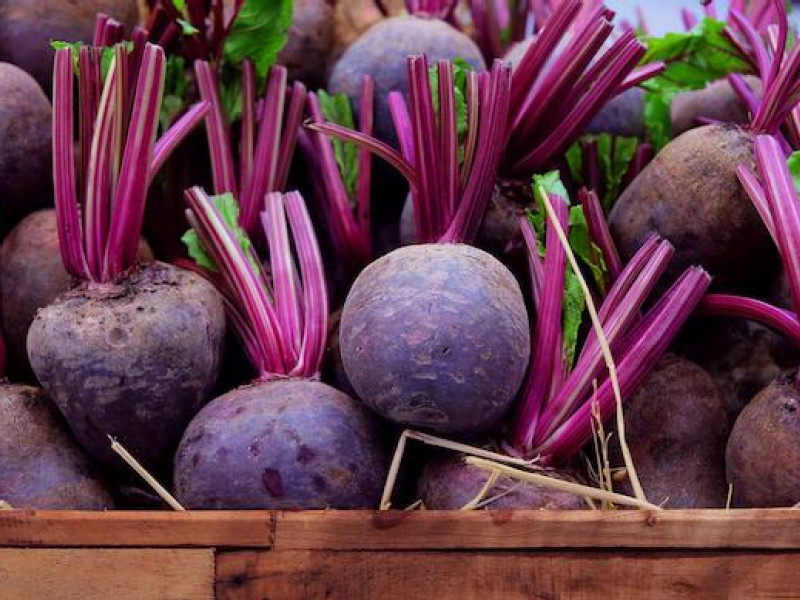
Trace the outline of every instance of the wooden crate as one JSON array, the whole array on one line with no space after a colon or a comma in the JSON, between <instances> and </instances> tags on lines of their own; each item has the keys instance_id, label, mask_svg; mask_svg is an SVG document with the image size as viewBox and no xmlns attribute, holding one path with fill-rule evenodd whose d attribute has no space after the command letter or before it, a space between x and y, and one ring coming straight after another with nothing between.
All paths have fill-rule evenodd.
<instances>
[{"instance_id":1,"label":"wooden crate","mask_svg":"<svg viewBox=\"0 0 800 600\"><path fill-rule=\"evenodd\" d=\"M606 600L732 600L800 599L800 512L793 510L755 510L747 511L579 512L298 512L104 513L0 511L0 600L406 600Z\"/></svg>"}]
</instances>

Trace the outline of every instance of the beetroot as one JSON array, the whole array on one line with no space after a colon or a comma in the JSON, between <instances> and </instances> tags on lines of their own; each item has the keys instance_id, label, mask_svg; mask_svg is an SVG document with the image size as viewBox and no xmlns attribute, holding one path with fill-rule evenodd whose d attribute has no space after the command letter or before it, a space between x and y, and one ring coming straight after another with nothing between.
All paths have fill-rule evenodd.
<instances>
[{"instance_id":1,"label":"beetroot","mask_svg":"<svg viewBox=\"0 0 800 600\"><path fill-rule=\"evenodd\" d=\"M211 285L196 275L159 262L135 271L122 284L103 286L85 284L61 296L37 314L28 333L28 350L33 371L64 414L78 440L94 459L113 466L119 464L109 447L107 435L114 436L145 465L161 465L173 450L184 428L203 404L216 379L224 334L224 317L220 298Z\"/></svg>"},{"instance_id":2,"label":"beetroot","mask_svg":"<svg viewBox=\"0 0 800 600\"><path fill-rule=\"evenodd\" d=\"M720 80L712 83L702 90L696 90L680 93L674 98L671 108L673 135L677 136L693 128L700 126L698 118L705 118L722 123L745 125L750 121L749 111L746 104L736 92L728 80ZM761 82L757 77L747 76L743 78L756 95L761 94Z\"/></svg>"},{"instance_id":3,"label":"beetroot","mask_svg":"<svg viewBox=\"0 0 800 600\"><path fill-rule=\"evenodd\" d=\"M0 383L0 499L19 509L41 509L101 510L113 507L111 498L86 458L80 451L55 408L42 390L28 386Z\"/></svg>"},{"instance_id":4,"label":"beetroot","mask_svg":"<svg viewBox=\"0 0 800 600\"><path fill-rule=\"evenodd\" d=\"M247 258L249 243L238 245L246 236L236 221L226 223L218 206L235 201L229 195L213 201L197 188L186 193L192 210L188 216L194 232L214 265L224 275L216 280L230 301L226 307L259 378L213 401L196 416L185 433L175 459L174 480L178 499L189 508L365 508L377 505L388 458L380 443L382 432L373 414L344 394L317 381L324 354L328 322L328 304L319 249L303 199L298 192L269 194L261 217L270 254L269 276ZM296 267L289 235L291 229L300 268ZM235 206L227 206L225 214L237 213Z\"/></svg>"},{"instance_id":5,"label":"beetroot","mask_svg":"<svg viewBox=\"0 0 800 600\"><path fill-rule=\"evenodd\" d=\"M78 178L74 144L73 50L67 47L56 51L54 83L54 176L61 257L66 271L81 283L38 313L28 333L28 353L34 373L65 416L76 437L93 458L110 466L121 466L109 449L107 435L114 435L150 469L170 456L184 427L201 406L216 379L224 333L223 299L200 276L160 263L140 268L136 258L148 185L170 150L192 129L177 124L156 143L156 132L163 91L166 63L163 49L142 43L140 55L118 46L102 86L98 69L96 85L81 86L82 123L97 125L82 137L82 176ZM119 142L123 159L117 172L111 152L89 152L89 146L111 147L112 139ZM129 82L118 76L118 69L133 67L130 61L140 61L138 78ZM100 60L100 49L92 47L80 51L87 61ZM209 107L200 104L187 112L192 122ZM117 110L130 115L129 121L111 118ZM98 105L95 93L104 90ZM122 85L131 85L131 95ZM83 77L91 82L91 72Z\"/></svg>"},{"instance_id":6,"label":"beetroot","mask_svg":"<svg viewBox=\"0 0 800 600\"><path fill-rule=\"evenodd\" d=\"M626 437L640 481L651 502L670 508L724 508L727 496L727 487L725 483L725 446L730 429L724 400L710 375L695 364L669 354L658 363L626 406L625 417ZM621 464L621 457L616 453L615 464Z\"/></svg>"},{"instance_id":7,"label":"beetroot","mask_svg":"<svg viewBox=\"0 0 800 600\"><path fill-rule=\"evenodd\" d=\"M487 482L489 475L486 471L466 463L463 456L453 454L432 457L426 464L417 486L417 496L428 510L459 510L475 498ZM518 481L506 476L501 476L485 495L484 500L492 500L482 507L491 510L511 509L524 510L538 509L553 510L580 510L588 508L586 502L579 496L542 487L531 483ZM574 483L581 483L575 476L566 471L548 471L546 475Z\"/></svg>"},{"instance_id":8,"label":"beetroot","mask_svg":"<svg viewBox=\"0 0 800 600\"><path fill-rule=\"evenodd\" d=\"M287 43L278 55L278 63L288 68L290 79L302 81L305 85L311 88L325 87L327 81L328 61L334 45L334 10L326 0L294 0L292 24L289 30Z\"/></svg>"},{"instance_id":9,"label":"beetroot","mask_svg":"<svg viewBox=\"0 0 800 600\"><path fill-rule=\"evenodd\" d=\"M771 246L768 230L749 201L737 175L739 167L752 169L754 162L753 142L758 134L774 134L778 132L795 106L800 83L797 73L800 62L800 44L788 51L784 48L788 35L788 22L784 5L775 8L782 12L776 37L777 51L773 52L769 45L758 49L760 74L764 82L764 92L759 99L751 92L746 92L748 103L755 108L752 123L746 128L730 125L710 125L688 131L668 144L650 164L631 183L617 202L610 216L610 226L624 258L630 256L650 234L657 233L672 241L677 249L676 269L691 264L703 264L716 278L715 284L721 287L741 288L770 275L777 258Z\"/></svg>"},{"instance_id":10,"label":"beetroot","mask_svg":"<svg viewBox=\"0 0 800 600\"><path fill-rule=\"evenodd\" d=\"M401 16L380 21L371 27L347 49L335 65L330 78L330 90L335 93L346 93L358 110L363 75L370 75L375 83L376 105L376 133L378 138L389 141L396 140L387 99L390 91L401 91L407 99L409 91L406 66L406 57L411 54L424 53L432 65L439 60L463 59L478 70L485 70L485 64L480 51L471 39L440 20L423 16Z\"/></svg>"},{"instance_id":11,"label":"beetroot","mask_svg":"<svg viewBox=\"0 0 800 600\"><path fill-rule=\"evenodd\" d=\"M199 413L185 433L175 459L175 492L182 504L195 509L288 509L361 508L374 507L381 491L381 475L386 468L385 451L380 445L381 432L373 417L346 395L322 383L306 380L287 379L258 383L241 387L215 400Z\"/></svg>"},{"instance_id":12,"label":"beetroot","mask_svg":"<svg viewBox=\"0 0 800 600\"><path fill-rule=\"evenodd\" d=\"M94 30L96 14L101 13L109 15L130 29L139 23L139 9L137 0L39 0L32 2L25 0L1 0L0 5L0 60L14 63L32 75L44 90L50 94L53 59L53 51L49 43L54 40L91 42Z\"/></svg>"},{"instance_id":13,"label":"beetroot","mask_svg":"<svg viewBox=\"0 0 800 600\"><path fill-rule=\"evenodd\" d=\"M399 249L380 259L365 269L356 280L343 308L340 335L342 358L348 378L361 399L379 413L405 426L422 427L449 434L475 434L493 427L509 408L525 373L530 347L524 300L516 280L504 266L485 252L463 245L419 245Z\"/></svg>"},{"instance_id":14,"label":"beetroot","mask_svg":"<svg viewBox=\"0 0 800 600\"><path fill-rule=\"evenodd\" d=\"M0 136L3 140L3 149L0 155L0 212L3 217L0 226L0 235L4 235L19 221L34 210L52 204L51 168L52 164L51 143L51 131L52 111L48 99L33 79L25 72L10 64L0 62ZM0 31L3 26L2 16L0 18Z\"/></svg>"},{"instance_id":15,"label":"beetroot","mask_svg":"<svg viewBox=\"0 0 800 600\"><path fill-rule=\"evenodd\" d=\"M727 445L726 462L728 483L733 486L733 501L735 506L761 508L794 506L800 499L800 422L800 394L794 377L780 379L758 394L745 408L736 421Z\"/></svg>"},{"instance_id":16,"label":"beetroot","mask_svg":"<svg viewBox=\"0 0 800 600\"><path fill-rule=\"evenodd\" d=\"M56 215L55 210L42 210L29 215L12 230L0 246L0 292L3 297L2 331L5 336L9 375L14 380L29 380L34 377L28 360L26 344L28 331L37 311L51 303L60 295L70 289L73 279L64 268L59 249ZM153 256L145 240L140 240L138 259L145 263L152 262Z\"/></svg>"}]
</instances>

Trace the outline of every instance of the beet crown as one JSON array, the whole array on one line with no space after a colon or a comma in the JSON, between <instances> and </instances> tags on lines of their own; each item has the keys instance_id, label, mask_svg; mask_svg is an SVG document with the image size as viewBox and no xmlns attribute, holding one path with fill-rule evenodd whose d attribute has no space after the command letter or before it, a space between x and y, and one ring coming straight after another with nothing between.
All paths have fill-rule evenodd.
<instances>
[{"instance_id":1,"label":"beet crown","mask_svg":"<svg viewBox=\"0 0 800 600\"><path fill-rule=\"evenodd\" d=\"M269 276L260 264L246 235L236 223L236 214L226 220L220 206L201 189L196 187L185 192L190 208L187 212L187 218L217 272L208 274L225 299L227 313L242 341L249 358L262 379L289 376L313 378L318 376L324 356L328 327L328 299L322 262L316 238L304 200L298 192L266 194L265 208L260 217L269 250ZM231 196L227 195L218 199L236 205ZM290 239L290 230L294 243L294 253ZM299 268L295 263L295 252Z\"/></svg>"},{"instance_id":2,"label":"beet crown","mask_svg":"<svg viewBox=\"0 0 800 600\"><path fill-rule=\"evenodd\" d=\"M156 138L163 93L166 62L163 49L140 40L130 45L118 44L112 48L82 47L77 51L67 47L56 50L54 72L53 171L60 246L65 268L73 277L92 282L111 282L135 266L147 191L154 176L174 149L205 116L208 110L207 102L195 105L156 142ZM79 161L75 158L74 135L74 64L79 82ZM104 57L109 58L107 74L104 73Z\"/></svg>"}]
</instances>

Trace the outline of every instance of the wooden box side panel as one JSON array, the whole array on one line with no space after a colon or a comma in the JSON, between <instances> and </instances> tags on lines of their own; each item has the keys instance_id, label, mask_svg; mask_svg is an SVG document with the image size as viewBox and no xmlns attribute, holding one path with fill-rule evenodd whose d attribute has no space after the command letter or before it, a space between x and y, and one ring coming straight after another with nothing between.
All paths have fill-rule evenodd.
<instances>
[{"instance_id":1,"label":"wooden box side panel","mask_svg":"<svg viewBox=\"0 0 800 600\"><path fill-rule=\"evenodd\" d=\"M800 589L794 575L800 567L800 553L746 552L715 553L694 551L662 553L652 551L494 552L486 551L448 552L252 551L225 552L218 554L216 600L406 600L410 598L445 600L483 600L496 598L506 600L751 600L800 599Z\"/></svg>"},{"instance_id":2,"label":"wooden box side panel","mask_svg":"<svg viewBox=\"0 0 800 600\"><path fill-rule=\"evenodd\" d=\"M0 549L0 600L214 600L215 562L212 549Z\"/></svg>"}]
</instances>

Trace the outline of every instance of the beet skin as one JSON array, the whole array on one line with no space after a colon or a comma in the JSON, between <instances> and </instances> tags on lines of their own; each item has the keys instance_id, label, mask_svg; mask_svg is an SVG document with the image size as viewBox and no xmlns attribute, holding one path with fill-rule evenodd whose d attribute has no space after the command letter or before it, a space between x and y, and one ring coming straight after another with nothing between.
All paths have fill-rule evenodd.
<instances>
[{"instance_id":1,"label":"beet skin","mask_svg":"<svg viewBox=\"0 0 800 600\"><path fill-rule=\"evenodd\" d=\"M113 506L111 498L70 434L61 416L41 389L22 385L1 384L0 389L0 499L19 509L47 509L102 510Z\"/></svg>"},{"instance_id":2,"label":"beet skin","mask_svg":"<svg viewBox=\"0 0 800 600\"><path fill-rule=\"evenodd\" d=\"M733 486L733 502L735 507L748 508L790 507L800 502L800 395L794 378L784 378L777 381L758 394L741 413L735 424L727 445L726 460L728 483Z\"/></svg>"},{"instance_id":3,"label":"beet skin","mask_svg":"<svg viewBox=\"0 0 800 600\"><path fill-rule=\"evenodd\" d=\"M485 70L485 64L479 49L470 38L439 19L411 16L402 16L382 20L370 28L344 52L333 69L330 80L330 91L334 93L347 93L357 110L359 106L363 75L371 75L375 80L375 134L382 140L392 142L396 140L388 103L388 92L401 90L408 100L407 55L424 53L432 67L440 59L452 60L462 58L478 70Z\"/></svg>"},{"instance_id":4,"label":"beet skin","mask_svg":"<svg viewBox=\"0 0 800 600\"><path fill-rule=\"evenodd\" d=\"M139 8L137 0L0 0L0 59L17 65L32 75L46 92L50 95L54 52L50 45L51 40L90 43L93 37L96 15L102 13L110 16L123 23L128 32L139 22Z\"/></svg>"},{"instance_id":5,"label":"beet skin","mask_svg":"<svg viewBox=\"0 0 800 600\"><path fill-rule=\"evenodd\" d=\"M52 204L52 154L51 145L52 109L49 101L34 79L22 70L11 64L0 62L0 137L3 141L0 158L0 235L4 235L23 218L35 210Z\"/></svg>"},{"instance_id":6,"label":"beet skin","mask_svg":"<svg viewBox=\"0 0 800 600\"><path fill-rule=\"evenodd\" d=\"M724 401L710 375L698 366L684 359L669 355L664 357L650 373L634 396L625 405L626 437L641 484L650 502L670 508L724 508L727 496L724 469L725 445L730 429ZM614 463L621 466L622 460L617 443L613 440ZM624 492L631 494L630 486Z\"/></svg>"},{"instance_id":7,"label":"beet skin","mask_svg":"<svg viewBox=\"0 0 800 600\"><path fill-rule=\"evenodd\" d=\"M21 221L7 236L0 247L0 296L3 300L2 327L7 354L7 373L12 381L33 381L34 377L28 360L26 343L28 330L38 310L53 302L58 296L69 290L74 280L64 269L60 253L56 215L55 209L36 211ZM152 262L153 258L151 250L145 241L140 240L139 259L143 262Z\"/></svg>"},{"instance_id":8,"label":"beet skin","mask_svg":"<svg viewBox=\"0 0 800 600\"><path fill-rule=\"evenodd\" d=\"M323 383L298 378L257 383L234 390L210 403L193 420L184 435L176 455L174 479L176 496L186 507L194 509L272 509L377 508L389 459L381 443L383 432L375 416L351 398Z\"/></svg>"},{"instance_id":9,"label":"beet skin","mask_svg":"<svg viewBox=\"0 0 800 600\"><path fill-rule=\"evenodd\" d=\"M117 285L99 286L85 284L63 295L38 313L28 333L28 352L34 372L64 415L78 440L92 458L107 465L119 467L123 464L110 450L107 435L114 436L143 463L151 468L159 466L169 459L185 427L203 404L217 376L225 330L224 310L220 296L213 287L200 276L160 263L153 263L136 271Z\"/></svg>"},{"instance_id":10,"label":"beet skin","mask_svg":"<svg viewBox=\"0 0 800 600\"><path fill-rule=\"evenodd\" d=\"M625 190L610 213L609 224L623 258L628 260L652 233L657 233L671 242L676 248L676 255L670 266L669 274L677 275L692 265L702 265L714 276L716 284L723 287L753 286L754 282L771 274L770 265L777 261L777 253L767 230L737 178L736 169L743 164L755 170L752 133L736 126L713 125L690 130L668 144Z\"/></svg>"},{"instance_id":11,"label":"beet skin","mask_svg":"<svg viewBox=\"0 0 800 600\"><path fill-rule=\"evenodd\" d=\"M309 89L324 88L327 82L328 61L334 45L334 10L326 0L293 0L293 17L286 44L278 55L278 63L287 67L290 79L302 81Z\"/></svg>"},{"instance_id":12,"label":"beet skin","mask_svg":"<svg viewBox=\"0 0 800 600\"><path fill-rule=\"evenodd\" d=\"M510 272L489 254L467 245L434 244L404 247L381 258L363 271L354 284L343 308L340 335L342 359L348 378L361 399L380 414L404 426L422 428L453 435L472 435L491 429L508 410L522 382L530 357L530 333L524 301L518 284Z\"/></svg>"},{"instance_id":13,"label":"beet skin","mask_svg":"<svg viewBox=\"0 0 800 600\"><path fill-rule=\"evenodd\" d=\"M459 510L477 497L489 478L489 473L466 463L462 455L450 453L434 457L427 462L417 486L417 496L428 510ZM502 475L483 499L498 498L486 505L485 509L513 509L524 510L529 509L578 510L589 508L583 498L571 494L542 487L535 484L521 481ZM548 472L543 474L578 484L578 479L566 472Z\"/></svg>"}]
</instances>

